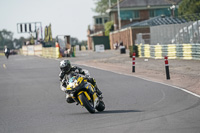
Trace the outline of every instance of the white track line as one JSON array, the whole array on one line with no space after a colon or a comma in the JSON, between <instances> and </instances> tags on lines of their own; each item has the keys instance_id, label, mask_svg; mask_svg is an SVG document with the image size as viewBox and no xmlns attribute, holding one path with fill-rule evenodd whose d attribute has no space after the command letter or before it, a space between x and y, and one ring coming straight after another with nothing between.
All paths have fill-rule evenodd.
<instances>
[{"instance_id":1,"label":"white track line","mask_svg":"<svg viewBox=\"0 0 200 133\"><path fill-rule=\"evenodd\" d=\"M199 98L200 98L200 95L194 93L188 90L175 86L160 82L154 81L148 79L135 76L136 75L126 74L122 73L108 70L104 70L106 69L96 67L83 64L78 64L81 65L93 68L101 70L108 71L118 74L129 76L130 76L142 79L148 81L157 83L172 87L183 91L195 96Z\"/></svg>"},{"instance_id":2,"label":"white track line","mask_svg":"<svg viewBox=\"0 0 200 133\"><path fill-rule=\"evenodd\" d=\"M4 63L3 65L4 69L7 69L6 65Z\"/></svg>"}]
</instances>

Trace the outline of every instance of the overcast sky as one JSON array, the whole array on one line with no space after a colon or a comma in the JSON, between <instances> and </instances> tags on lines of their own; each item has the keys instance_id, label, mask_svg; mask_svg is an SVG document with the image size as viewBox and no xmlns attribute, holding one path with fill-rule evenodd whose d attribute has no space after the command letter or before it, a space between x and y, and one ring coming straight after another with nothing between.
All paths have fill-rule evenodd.
<instances>
[{"instance_id":1,"label":"overcast sky","mask_svg":"<svg viewBox=\"0 0 200 133\"><path fill-rule=\"evenodd\" d=\"M26 33L21 34L17 33L17 23L34 22L42 22L43 30L44 32L44 27L50 24L51 22L52 28L52 33L53 37L56 37L56 35L61 35L65 34L70 35L79 39L79 41L83 40L87 40L87 31L88 25L94 24L93 23L93 19L92 17L97 14L91 10L95 8L94 0L0 0L0 30L6 29L13 32L14 34L14 38L18 38L21 36L27 37L30 34Z\"/></svg>"}]
</instances>

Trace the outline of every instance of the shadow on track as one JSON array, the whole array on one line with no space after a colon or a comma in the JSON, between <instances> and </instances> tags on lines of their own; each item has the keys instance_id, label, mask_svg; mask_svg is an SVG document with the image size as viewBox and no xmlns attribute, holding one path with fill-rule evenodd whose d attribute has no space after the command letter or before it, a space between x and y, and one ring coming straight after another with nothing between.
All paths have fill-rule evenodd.
<instances>
[{"instance_id":1,"label":"shadow on track","mask_svg":"<svg viewBox=\"0 0 200 133\"><path fill-rule=\"evenodd\" d=\"M141 110L106 110L101 112L97 112L94 114L112 114L123 113L127 113L140 112L144 112Z\"/></svg>"},{"instance_id":2,"label":"shadow on track","mask_svg":"<svg viewBox=\"0 0 200 133\"><path fill-rule=\"evenodd\" d=\"M104 110L106 111L98 112L97 111L93 114L113 114L126 113L132 113L141 112L145 112L141 110ZM76 115L87 114L91 114L88 112L80 112L78 113L71 113L68 115Z\"/></svg>"}]
</instances>

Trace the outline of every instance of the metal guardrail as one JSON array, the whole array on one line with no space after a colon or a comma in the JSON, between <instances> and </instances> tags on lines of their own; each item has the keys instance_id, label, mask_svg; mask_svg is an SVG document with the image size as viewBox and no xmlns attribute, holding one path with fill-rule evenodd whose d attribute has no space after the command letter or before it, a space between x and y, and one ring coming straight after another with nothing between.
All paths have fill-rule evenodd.
<instances>
[{"instance_id":1,"label":"metal guardrail","mask_svg":"<svg viewBox=\"0 0 200 133\"><path fill-rule=\"evenodd\" d=\"M169 59L189 59L200 60L200 44L176 44L162 45L158 45L140 44L138 45L137 43L138 49L138 53L139 57L152 58L159 59L163 59L165 55L169 57Z\"/></svg>"}]
</instances>

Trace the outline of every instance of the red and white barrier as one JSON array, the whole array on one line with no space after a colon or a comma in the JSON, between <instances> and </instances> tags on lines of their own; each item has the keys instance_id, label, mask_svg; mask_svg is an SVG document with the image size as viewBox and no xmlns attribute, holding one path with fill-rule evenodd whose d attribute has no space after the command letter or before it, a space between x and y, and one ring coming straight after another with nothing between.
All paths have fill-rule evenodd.
<instances>
[{"instance_id":1,"label":"red and white barrier","mask_svg":"<svg viewBox=\"0 0 200 133\"><path fill-rule=\"evenodd\" d=\"M133 53L132 60L132 72L135 72L135 53Z\"/></svg>"}]
</instances>

